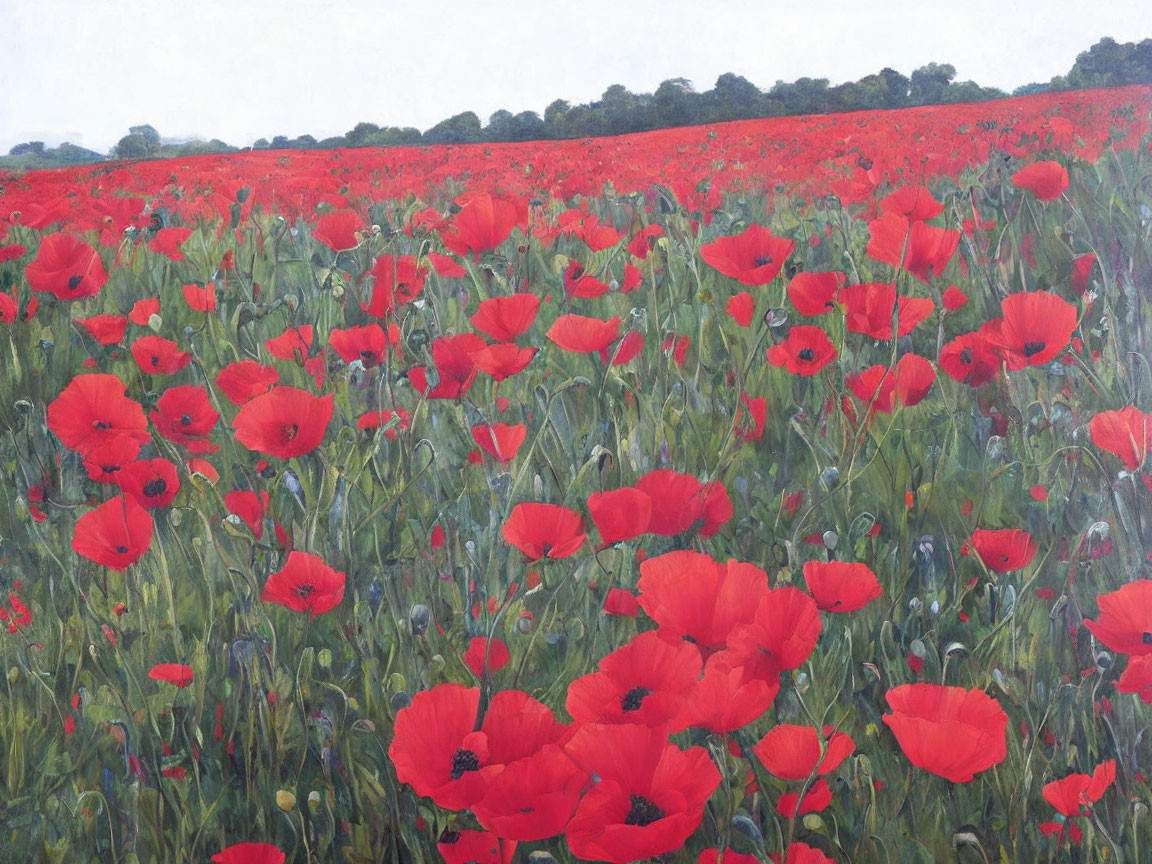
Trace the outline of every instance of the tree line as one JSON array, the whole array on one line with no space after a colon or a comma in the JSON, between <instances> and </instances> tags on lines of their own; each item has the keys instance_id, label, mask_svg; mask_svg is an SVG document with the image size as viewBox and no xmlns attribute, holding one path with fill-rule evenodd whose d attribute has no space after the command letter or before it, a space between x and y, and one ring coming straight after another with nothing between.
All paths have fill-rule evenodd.
<instances>
[{"instance_id":1,"label":"tree line","mask_svg":"<svg viewBox=\"0 0 1152 864\"><path fill-rule=\"evenodd\" d=\"M697 92L689 80L682 78L664 80L653 93L633 93L620 83L609 86L597 101L578 105L556 98L543 112L496 110L485 124L472 110L449 117L426 130L361 122L344 134L320 139L308 134L292 138L282 135L256 140L249 149L258 150L383 147L570 139L627 134L659 129L737 120L974 102L1075 89L1152 84L1152 39L1123 43L1106 37L1078 56L1070 72L1044 83L1029 83L1009 93L971 81L956 81L956 69L950 64L929 63L905 75L889 67L855 81L832 85L827 78L801 78L791 82L779 81L764 91L741 75L724 72L708 91ZM241 149L216 139L168 145L151 125L133 126L106 157L114 159L168 158L202 154L236 152ZM29 167L99 161L105 157L69 144L46 149L42 142L28 142L12 148L9 159L0 158L0 167Z\"/></svg>"}]
</instances>

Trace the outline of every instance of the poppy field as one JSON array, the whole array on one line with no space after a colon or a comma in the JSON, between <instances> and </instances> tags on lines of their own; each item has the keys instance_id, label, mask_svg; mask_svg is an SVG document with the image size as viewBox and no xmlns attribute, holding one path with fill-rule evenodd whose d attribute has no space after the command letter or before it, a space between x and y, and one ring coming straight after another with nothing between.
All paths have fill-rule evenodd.
<instances>
[{"instance_id":1,"label":"poppy field","mask_svg":"<svg viewBox=\"0 0 1152 864\"><path fill-rule=\"evenodd\" d=\"M605 862L1143 862L1152 854L1152 462L1152 91L1134 87L905 110L745 121L601 139L413 148L258 152L0 175L0 791L1 861L466 864Z\"/></svg>"}]
</instances>

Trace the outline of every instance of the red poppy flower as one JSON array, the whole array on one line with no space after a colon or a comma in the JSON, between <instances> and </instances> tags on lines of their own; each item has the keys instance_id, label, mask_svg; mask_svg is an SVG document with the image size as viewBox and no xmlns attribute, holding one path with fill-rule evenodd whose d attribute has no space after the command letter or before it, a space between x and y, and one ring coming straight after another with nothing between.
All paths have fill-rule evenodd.
<instances>
[{"instance_id":1,"label":"red poppy flower","mask_svg":"<svg viewBox=\"0 0 1152 864\"><path fill-rule=\"evenodd\" d=\"M427 257L437 275L443 278L461 278L466 276L467 272L465 268L451 256L433 252L428 252Z\"/></svg>"},{"instance_id":2,"label":"red poppy flower","mask_svg":"<svg viewBox=\"0 0 1152 864\"><path fill-rule=\"evenodd\" d=\"M936 375L935 370L930 361L915 354L908 353L903 355L896 364L893 374L895 394L900 403L908 407L915 406L925 398L933 385Z\"/></svg>"},{"instance_id":3,"label":"red poppy flower","mask_svg":"<svg viewBox=\"0 0 1152 864\"><path fill-rule=\"evenodd\" d=\"M639 330L630 330L613 348L611 344L600 350L601 361L616 366L624 365L640 354L644 345L644 336Z\"/></svg>"},{"instance_id":4,"label":"red poppy flower","mask_svg":"<svg viewBox=\"0 0 1152 864\"><path fill-rule=\"evenodd\" d=\"M470 640L469 647L462 656L465 664L477 677L481 678L486 666L488 675L492 675L510 662L511 656L507 645L502 639L487 639L483 637L477 637Z\"/></svg>"},{"instance_id":5,"label":"red poppy flower","mask_svg":"<svg viewBox=\"0 0 1152 864\"><path fill-rule=\"evenodd\" d=\"M954 311L965 305L968 301L968 296L956 286L952 285L945 290L942 297L942 302L945 309L949 311Z\"/></svg>"},{"instance_id":6,"label":"red poppy flower","mask_svg":"<svg viewBox=\"0 0 1152 864\"><path fill-rule=\"evenodd\" d=\"M1082 296L1086 293L1092 272L1098 262L1094 253L1086 253L1073 259L1071 263L1071 283L1078 296Z\"/></svg>"},{"instance_id":7,"label":"red poppy flower","mask_svg":"<svg viewBox=\"0 0 1152 864\"><path fill-rule=\"evenodd\" d=\"M513 229L521 219L520 209L515 203L492 195L486 192L472 192L467 195L467 200L453 219L451 225L440 232L445 246L456 255L464 256L470 253L478 258L479 254L496 248L508 239Z\"/></svg>"},{"instance_id":8,"label":"red poppy flower","mask_svg":"<svg viewBox=\"0 0 1152 864\"><path fill-rule=\"evenodd\" d=\"M727 303L726 310L729 315L740 327L749 327L755 311L755 302L751 294L747 292L742 292L730 298Z\"/></svg>"},{"instance_id":9,"label":"red poppy flower","mask_svg":"<svg viewBox=\"0 0 1152 864\"><path fill-rule=\"evenodd\" d=\"M990 530L976 529L971 538L971 544L987 568L999 574L1024 568L1032 561L1037 551L1037 545L1028 532L1016 529Z\"/></svg>"},{"instance_id":10,"label":"red poppy flower","mask_svg":"<svg viewBox=\"0 0 1152 864\"><path fill-rule=\"evenodd\" d=\"M811 812L822 812L831 802L833 796L830 788L823 778L817 780L810 786L801 800L799 793L787 793L781 794L777 801L777 811L781 817L788 819Z\"/></svg>"},{"instance_id":11,"label":"red poppy flower","mask_svg":"<svg viewBox=\"0 0 1152 864\"><path fill-rule=\"evenodd\" d=\"M191 311L210 313L216 310L216 297L215 286L212 282L203 286L192 284L187 284L182 287L183 296Z\"/></svg>"},{"instance_id":12,"label":"red poppy flower","mask_svg":"<svg viewBox=\"0 0 1152 864\"><path fill-rule=\"evenodd\" d=\"M62 300L75 300L96 295L106 282L108 277L97 252L78 237L71 234L56 233L49 235L42 240L35 260L25 268L25 276L33 291L49 292Z\"/></svg>"},{"instance_id":13,"label":"red poppy flower","mask_svg":"<svg viewBox=\"0 0 1152 864\"><path fill-rule=\"evenodd\" d=\"M612 588L607 592L602 609L605 614L623 617L639 617L639 604L635 594L626 589L618 588Z\"/></svg>"},{"instance_id":14,"label":"red poppy flower","mask_svg":"<svg viewBox=\"0 0 1152 864\"><path fill-rule=\"evenodd\" d=\"M1084 624L1094 637L1110 649L1116 652L1139 656L1152 654L1152 581L1141 580L1127 583L1114 592L1098 595L1097 600L1100 612L1096 620L1085 619Z\"/></svg>"},{"instance_id":15,"label":"red poppy flower","mask_svg":"<svg viewBox=\"0 0 1152 864\"><path fill-rule=\"evenodd\" d=\"M231 403L238 406L243 405L250 400L267 392L280 381L279 374L275 368L249 360L235 361L219 371L215 379L216 385Z\"/></svg>"},{"instance_id":16,"label":"red poppy flower","mask_svg":"<svg viewBox=\"0 0 1152 864\"><path fill-rule=\"evenodd\" d=\"M75 322L80 324L99 345L106 346L119 344L122 339L129 320L124 316L104 314L85 319L79 319Z\"/></svg>"},{"instance_id":17,"label":"red poppy flower","mask_svg":"<svg viewBox=\"0 0 1152 864\"><path fill-rule=\"evenodd\" d=\"M788 851L784 864L835 864L834 860L819 850L797 841L795 841L788 845ZM780 864L780 854L769 853L768 858L775 864Z\"/></svg>"},{"instance_id":18,"label":"red poppy flower","mask_svg":"<svg viewBox=\"0 0 1152 864\"><path fill-rule=\"evenodd\" d=\"M705 803L719 784L720 775L705 749L697 746L685 751L668 742L666 729L637 726L610 726L591 724L579 728L564 748L577 764L600 779L583 797L565 831L568 847L576 858L622 864L653 857L679 849L702 821Z\"/></svg>"},{"instance_id":19,"label":"red poppy flower","mask_svg":"<svg viewBox=\"0 0 1152 864\"><path fill-rule=\"evenodd\" d=\"M135 302L128 316L130 322L139 326L147 326L152 315L160 315L160 302L158 298L146 298Z\"/></svg>"},{"instance_id":20,"label":"red poppy flower","mask_svg":"<svg viewBox=\"0 0 1152 864\"><path fill-rule=\"evenodd\" d=\"M908 335L914 328L931 314L934 308L933 300L926 298L898 297L894 283L869 283L845 286L839 290L838 299L845 309L847 330L882 340L892 340L893 310L897 309L897 335L901 337Z\"/></svg>"},{"instance_id":21,"label":"red poppy flower","mask_svg":"<svg viewBox=\"0 0 1152 864\"><path fill-rule=\"evenodd\" d=\"M1009 369L1016 370L1045 364L1052 360L1068 346L1078 325L1078 314L1076 308L1056 295L1045 291L1014 293L1001 301L1002 318L991 321L982 330L990 342L1000 348Z\"/></svg>"},{"instance_id":22,"label":"red poppy flower","mask_svg":"<svg viewBox=\"0 0 1152 864\"><path fill-rule=\"evenodd\" d=\"M857 611L882 595L883 591L875 575L866 564L834 561L824 562L812 561L804 564L803 573L807 589L815 599L819 610L829 612L848 612Z\"/></svg>"},{"instance_id":23,"label":"red poppy flower","mask_svg":"<svg viewBox=\"0 0 1152 864\"><path fill-rule=\"evenodd\" d=\"M477 368L493 377L498 382L517 374L526 368L539 349L535 348L520 348L513 343L490 345L472 354L471 359Z\"/></svg>"},{"instance_id":24,"label":"red poppy flower","mask_svg":"<svg viewBox=\"0 0 1152 864\"><path fill-rule=\"evenodd\" d=\"M472 385L477 373L477 368L472 359L472 355L487 347L482 338L473 333L466 333L455 336L434 339L432 343L432 355L439 377L439 382L425 393L426 399L454 399L462 397Z\"/></svg>"},{"instance_id":25,"label":"red poppy flower","mask_svg":"<svg viewBox=\"0 0 1152 864\"><path fill-rule=\"evenodd\" d=\"M1007 756L1006 731L1007 715L997 702L981 690L968 690L925 683L901 685L888 691L885 697L894 712L883 716L905 755L913 765L956 783L971 782L975 775L1002 762Z\"/></svg>"},{"instance_id":26,"label":"red poppy flower","mask_svg":"<svg viewBox=\"0 0 1152 864\"><path fill-rule=\"evenodd\" d=\"M286 855L273 845L265 843L249 843L233 844L215 855L210 859L213 864L285 864Z\"/></svg>"},{"instance_id":27,"label":"red poppy flower","mask_svg":"<svg viewBox=\"0 0 1152 864\"><path fill-rule=\"evenodd\" d=\"M879 413L889 414L893 411L895 383L894 377L883 364L872 366L856 374L848 375L845 379L845 386L859 399L870 406L869 416Z\"/></svg>"},{"instance_id":28,"label":"red poppy flower","mask_svg":"<svg viewBox=\"0 0 1152 864\"><path fill-rule=\"evenodd\" d=\"M600 549L618 542L631 539L647 532L651 520L652 502L647 493L632 487L592 494L587 500L588 510L601 536Z\"/></svg>"},{"instance_id":29,"label":"red poppy flower","mask_svg":"<svg viewBox=\"0 0 1152 864\"><path fill-rule=\"evenodd\" d=\"M628 293L641 285L643 278L643 274L640 269L629 263L625 263L624 270L624 280L619 289L621 293Z\"/></svg>"},{"instance_id":30,"label":"red poppy flower","mask_svg":"<svg viewBox=\"0 0 1152 864\"><path fill-rule=\"evenodd\" d=\"M511 864L518 844L514 841L504 840L487 831L465 830L460 831L444 830L437 841L437 849L444 860L444 864Z\"/></svg>"},{"instance_id":31,"label":"red poppy flower","mask_svg":"<svg viewBox=\"0 0 1152 864\"><path fill-rule=\"evenodd\" d=\"M389 322L389 332L387 336L382 328L376 323L344 329L334 329L330 332L328 343L345 362L350 364L359 360L365 368L371 368L382 362L390 345L398 361L401 355L401 348L399 328L394 322Z\"/></svg>"},{"instance_id":32,"label":"red poppy flower","mask_svg":"<svg viewBox=\"0 0 1152 864\"><path fill-rule=\"evenodd\" d=\"M168 227L160 229L148 244L149 249L166 256L174 261L186 260L179 247L190 238L193 233L191 229L182 227Z\"/></svg>"},{"instance_id":33,"label":"red poppy flower","mask_svg":"<svg viewBox=\"0 0 1152 864\"><path fill-rule=\"evenodd\" d=\"M994 347L983 332L978 331L960 335L942 347L939 359L939 367L954 380L967 384L971 387L978 387L996 378L1000 367L1000 359Z\"/></svg>"},{"instance_id":34,"label":"red poppy flower","mask_svg":"<svg viewBox=\"0 0 1152 864\"><path fill-rule=\"evenodd\" d=\"M903 186L879 200L878 206L882 213L896 213L911 222L931 220L943 212L944 205L935 199L927 187L913 184Z\"/></svg>"},{"instance_id":35,"label":"red poppy flower","mask_svg":"<svg viewBox=\"0 0 1152 864\"><path fill-rule=\"evenodd\" d=\"M118 475L118 480L121 490L132 497L147 510L170 506L180 488L180 484L175 465L165 459L152 459L132 462L122 468Z\"/></svg>"},{"instance_id":36,"label":"red poppy flower","mask_svg":"<svg viewBox=\"0 0 1152 864\"><path fill-rule=\"evenodd\" d=\"M1116 763L1114 759L1110 759L1097 766L1092 775L1077 773L1070 774L1059 780L1050 782L1043 787L1042 792L1044 799L1066 818L1072 818L1084 815L1084 808L1088 808L1100 799L1116 779Z\"/></svg>"},{"instance_id":37,"label":"red poppy flower","mask_svg":"<svg viewBox=\"0 0 1152 864\"><path fill-rule=\"evenodd\" d=\"M473 426L471 430L472 436L476 443L492 457L503 464L508 464L515 457L527 434L527 428L524 424L510 425L495 423L497 424Z\"/></svg>"},{"instance_id":38,"label":"red poppy flower","mask_svg":"<svg viewBox=\"0 0 1152 864\"><path fill-rule=\"evenodd\" d=\"M709 537L716 533L722 525L732 517L734 510L725 487L716 481L705 484L692 475L678 473L664 468L649 473L636 482L635 488L648 495L652 502L652 513L648 531L661 536L673 536L696 528L702 537Z\"/></svg>"},{"instance_id":39,"label":"red poppy flower","mask_svg":"<svg viewBox=\"0 0 1152 864\"><path fill-rule=\"evenodd\" d=\"M1117 411L1106 411L1095 414L1089 423L1089 428L1092 440L1099 448L1118 457L1129 471L1134 471L1142 465L1152 445L1152 415L1147 414L1131 405Z\"/></svg>"},{"instance_id":40,"label":"red poppy flower","mask_svg":"<svg viewBox=\"0 0 1152 864\"><path fill-rule=\"evenodd\" d=\"M114 438L123 435L133 438L142 444L150 440L145 415L140 405L126 396L126 387L116 376L108 374L88 374L75 377L47 408L47 419L49 428L65 446L84 455L106 444Z\"/></svg>"},{"instance_id":41,"label":"red poppy flower","mask_svg":"<svg viewBox=\"0 0 1152 864\"><path fill-rule=\"evenodd\" d=\"M928 225L919 221L910 221L898 213L888 212L869 224L870 238L866 251L867 256L898 268L902 267L921 282L927 282L930 278L938 278L951 260L960 242L961 232L954 230L947 230Z\"/></svg>"},{"instance_id":42,"label":"red poppy flower","mask_svg":"<svg viewBox=\"0 0 1152 864\"><path fill-rule=\"evenodd\" d=\"M142 446L140 441L128 435L119 435L88 451L84 456L84 466L90 479L102 483L118 483L121 471L137 459Z\"/></svg>"},{"instance_id":43,"label":"red poppy flower","mask_svg":"<svg viewBox=\"0 0 1152 864\"><path fill-rule=\"evenodd\" d=\"M299 389L286 386L276 386L269 392L253 399L242 406L233 421L235 439L247 449L286 459L313 451L320 445L333 412L333 395L318 397Z\"/></svg>"},{"instance_id":44,"label":"red poppy flower","mask_svg":"<svg viewBox=\"0 0 1152 864\"><path fill-rule=\"evenodd\" d=\"M80 556L111 569L122 571L135 562L149 549L154 521L147 511L130 496L121 495L107 501L77 519L71 547Z\"/></svg>"},{"instance_id":45,"label":"red poppy flower","mask_svg":"<svg viewBox=\"0 0 1152 864\"><path fill-rule=\"evenodd\" d=\"M769 680L781 672L797 668L806 661L814 649L822 629L817 604L812 597L794 586L785 586L769 590L761 595L751 623L738 625L728 637L727 642L735 657L754 670L758 676Z\"/></svg>"},{"instance_id":46,"label":"red poppy flower","mask_svg":"<svg viewBox=\"0 0 1152 864\"><path fill-rule=\"evenodd\" d=\"M355 234L365 228L365 219L352 210L340 210L327 213L319 217L315 228L312 233L312 237L336 252L352 249L359 245L360 240Z\"/></svg>"},{"instance_id":47,"label":"red poppy flower","mask_svg":"<svg viewBox=\"0 0 1152 864\"><path fill-rule=\"evenodd\" d=\"M362 310L376 317L385 317L394 312L397 307L410 302L422 292L428 269L417 265L416 259L411 256L400 256L384 255L377 259L368 274L373 279L373 287L369 303L362 305Z\"/></svg>"},{"instance_id":48,"label":"red poppy flower","mask_svg":"<svg viewBox=\"0 0 1152 864\"><path fill-rule=\"evenodd\" d=\"M302 325L298 327L290 326L279 336L266 340L264 344L266 349L276 358L302 363L308 356L313 341L314 329L312 325Z\"/></svg>"},{"instance_id":49,"label":"red poppy flower","mask_svg":"<svg viewBox=\"0 0 1152 864\"><path fill-rule=\"evenodd\" d=\"M511 342L530 328L535 319L540 303L540 298L534 294L523 293L505 297L497 297L482 301L470 320L474 327L499 342Z\"/></svg>"},{"instance_id":50,"label":"red poppy flower","mask_svg":"<svg viewBox=\"0 0 1152 864\"><path fill-rule=\"evenodd\" d=\"M394 417L398 417L400 422L384 432L384 437L389 440L395 440L398 436L398 430L409 429L410 414L402 408L395 411L388 410L368 412L360 417L357 422L357 429L361 430L374 429L387 425Z\"/></svg>"},{"instance_id":51,"label":"red poppy flower","mask_svg":"<svg viewBox=\"0 0 1152 864\"><path fill-rule=\"evenodd\" d=\"M824 744L814 727L782 724L774 727L753 747L753 751L767 772L785 781L803 781L813 774L824 776L832 772L849 756L855 751L855 745L851 737L828 726L823 728Z\"/></svg>"},{"instance_id":52,"label":"red poppy flower","mask_svg":"<svg viewBox=\"0 0 1152 864\"><path fill-rule=\"evenodd\" d=\"M600 660L597 672L577 678L569 684L565 707L576 723L636 724L650 726L663 726L677 716L701 673L702 663L699 650L687 642L668 642L656 631L645 631Z\"/></svg>"},{"instance_id":53,"label":"red poppy flower","mask_svg":"<svg viewBox=\"0 0 1152 864\"><path fill-rule=\"evenodd\" d=\"M600 351L618 338L621 320L618 315L607 321L574 314L569 314L558 317L547 333L547 337L564 350L576 353L588 353Z\"/></svg>"},{"instance_id":54,"label":"red poppy flower","mask_svg":"<svg viewBox=\"0 0 1152 864\"><path fill-rule=\"evenodd\" d=\"M785 368L789 373L805 377L816 374L838 356L835 346L824 331L818 327L807 325L800 325L791 328L786 338L782 342L767 348L767 360L773 366Z\"/></svg>"},{"instance_id":55,"label":"red poppy flower","mask_svg":"<svg viewBox=\"0 0 1152 864\"><path fill-rule=\"evenodd\" d=\"M790 280L787 290L789 300L802 315L809 316L822 315L835 309L835 300L838 290L847 283L845 274L838 271L813 273L798 273Z\"/></svg>"},{"instance_id":56,"label":"red poppy flower","mask_svg":"<svg viewBox=\"0 0 1152 864\"><path fill-rule=\"evenodd\" d=\"M1059 197L1069 185L1069 174L1062 164L1054 161L1038 161L1029 165L1012 175L1012 180L1015 185L1032 193L1039 201L1052 201Z\"/></svg>"},{"instance_id":57,"label":"red poppy flower","mask_svg":"<svg viewBox=\"0 0 1152 864\"><path fill-rule=\"evenodd\" d=\"M1143 654L1129 657L1126 668L1116 683L1117 690L1121 692L1137 694L1143 703L1152 705L1152 654Z\"/></svg>"},{"instance_id":58,"label":"red poppy flower","mask_svg":"<svg viewBox=\"0 0 1152 864\"><path fill-rule=\"evenodd\" d=\"M261 490L258 496L256 492L245 490L234 490L224 495L224 504L229 513L239 516L252 532L256 539L261 539L263 535L263 523L269 507L269 494L265 491Z\"/></svg>"},{"instance_id":59,"label":"red poppy flower","mask_svg":"<svg viewBox=\"0 0 1152 864\"><path fill-rule=\"evenodd\" d=\"M738 235L723 237L700 247L700 254L704 261L724 275L738 280L741 284L753 286L764 285L773 281L779 273L785 261L795 249L795 242L774 236L768 229L752 223L745 231Z\"/></svg>"},{"instance_id":60,"label":"red poppy flower","mask_svg":"<svg viewBox=\"0 0 1152 864\"><path fill-rule=\"evenodd\" d=\"M27 253L27 248L21 244L11 243L0 247L0 263L20 258Z\"/></svg>"},{"instance_id":61,"label":"red poppy flower","mask_svg":"<svg viewBox=\"0 0 1152 864\"><path fill-rule=\"evenodd\" d=\"M195 678L191 667L183 664L157 664L149 671L149 678L172 684L181 689L191 684Z\"/></svg>"},{"instance_id":62,"label":"red poppy flower","mask_svg":"<svg viewBox=\"0 0 1152 864\"><path fill-rule=\"evenodd\" d=\"M705 657L724 648L731 633L739 626L753 622L760 599L768 594L767 574L758 567L732 559L722 565L706 554L684 550L646 559L640 563L639 604L658 624L661 633L671 641L685 640L695 644Z\"/></svg>"},{"instance_id":63,"label":"red poppy flower","mask_svg":"<svg viewBox=\"0 0 1152 864\"><path fill-rule=\"evenodd\" d=\"M655 245L657 239L665 234L664 228L659 225L653 224L646 227L636 234L626 247L628 252L634 257L642 260L647 258L649 252Z\"/></svg>"},{"instance_id":64,"label":"red poppy flower","mask_svg":"<svg viewBox=\"0 0 1152 864\"><path fill-rule=\"evenodd\" d=\"M294 611L309 612L313 618L336 607L344 598L346 578L345 574L330 567L317 555L298 551L291 551L284 566L268 578L261 594L261 601L276 603Z\"/></svg>"},{"instance_id":65,"label":"red poppy flower","mask_svg":"<svg viewBox=\"0 0 1152 864\"><path fill-rule=\"evenodd\" d=\"M610 290L608 285L587 273L583 264L573 258L563 273L563 283L568 296L589 299L599 297L606 293Z\"/></svg>"},{"instance_id":66,"label":"red poppy flower","mask_svg":"<svg viewBox=\"0 0 1152 864\"><path fill-rule=\"evenodd\" d=\"M149 414L153 426L160 435L176 444L183 445L192 453L214 452L216 448L206 440L219 420L219 415L214 408L204 387L195 385L185 385L170 388L161 395L156 404L156 410Z\"/></svg>"},{"instance_id":67,"label":"red poppy flower","mask_svg":"<svg viewBox=\"0 0 1152 864\"><path fill-rule=\"evenodd\" d=\"M535 561L546 556L553 559L571 556L582 546L586 538L580 515L564 507L545 503L523 502L516 505L502 528L502 536L506 542L520 550L528 561Z\"/></svg>"},{"instance_id":68,"label":"red poppy flower","mask_svg":"<svg viewBox=\"0 0 1152 864\"><path fill-rule=\"evenodd\" d=\"M550 743L533 755L510 763L490 781L482 799L471 807L480 824L504 838L520 842L538 841L560 834L570 819L589 780L587 771L579 767L559 746Z\"/></svg>"},{"instance_id":69,"label":"red poppy flower","mask_svg":"<svg viewBox=\"0 0 1152 864\"><path fill-rule=\"evenodd\" d=\"M747 667L733 651L721 651L710 656L705 664L703 677L698 681L685 702L681 712L672 723L672 732L678 732L690 727L702 728L720 735L727 735L755 721L768 711L780 689L780 680L778 674L766 679L756 676L756 670Z\"/></svg>"},{"instance_id":70,"label":"red poppy flower","mask_svg":"<svg viewBox=\"0 0 1152 864\"><path fill-rule=\"evenodd\" d=\"M132 355L140 369L148 374L172 375L184 368L192 359L192 354L180 351L177 342L155 335L148 335L135 339L130 348Z\"/></svg>"}]
</instances>

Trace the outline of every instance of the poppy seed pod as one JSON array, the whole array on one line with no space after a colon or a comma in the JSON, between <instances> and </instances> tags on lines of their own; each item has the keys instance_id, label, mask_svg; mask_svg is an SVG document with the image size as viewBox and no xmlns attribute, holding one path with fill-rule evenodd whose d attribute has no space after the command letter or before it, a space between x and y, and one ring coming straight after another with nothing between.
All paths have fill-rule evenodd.
<instances>
[{"instance_id":1,"label":"poppy seed pod","mask_svg":"<svg viewBox=\"0 0 1152 864\"><path fill-rule=\"evenodd\" d=\"M432 619L431 610L426 605L420 604L412 605L409 615L409 619L413 632L417 635L423 635Z\"/></svg>"}]
</instances>

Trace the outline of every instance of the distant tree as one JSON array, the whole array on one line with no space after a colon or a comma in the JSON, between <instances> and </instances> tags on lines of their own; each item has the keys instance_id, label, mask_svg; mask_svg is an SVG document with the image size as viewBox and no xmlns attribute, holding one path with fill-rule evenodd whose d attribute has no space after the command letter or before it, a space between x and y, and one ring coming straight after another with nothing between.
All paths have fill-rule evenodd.
<instances>
[{"instance_id":1,"label":"distant tree","mask_svg":"<svg viewBox=\"0 0 1152 864\"><path fill-rule=\"evenodd\" d=\"M1087 51L1079 54L1072 68L1066 77L1068 88L1075 89L1121 86L1152 83L1152 39L1146 39L1139 43L1117 43L1113 38L1102 38Z\"/></svg>"},{"instance_id":2,"label":"distant tree","mask_svg":"<svg viewBox=\"0 0 1152 864\"><path fill-rule=\"evenodd\" d=\"M606 89L600 99L601 119L603 126L603 134L619 136L637 130L637 103L636 96L621 84L613 84Z\"/></svg>"},{"instance_id":3,"label":"distant tree","mask_svg":"<svg viewBox=\"0 0 1152 864\"><path fill-rule=\"evenodd\" d=\"M569 101L562 99L556 99L545 108L543 119L545 129L549 137L554 138L560 137L563 121L565 116L571 107Z\"/></svg>"},{"instance_id":4,"label":"distant tree","mask_svg":"<svg viewBox=\"0 0 1152 864\"><path fill-rule=\"evenodd\" d=\"M940 104L943 100L945 92L956 75L956 69L950 64L939 64L932 62L913 71L910 80L909 104L918 106L923 105Z\"/></svg>"},{"instance_id":5,"label":"distant tree","mask_svg":"<svg viewBox=\"0 0 1152 864\"><path fill-rule=\"evenodd\" d=\"M113 149L112 155L121 159L140 159L147 158L150 154L148 140L144 135L137 133L132 133L121 138Z\"/></svg>"},{"instance_id":6,"label":"distant tree","mask_svg":"<svg viewBox=\"0 0 1152 864\"><path fill-rule=\"evenodd\" d=\"M749 119L762 116L764 95L758 88L744 77L731 73L724 73L719 76L711 93L714 94L718 120L730 120Z\"/></svg>"},{"instance_id":7,"label":"distant tree","mask_svg":"<svg viewBox=\"0 0 1152 864\"><path fill-rule=\"evenodd\" d=\"M426 131L422 137L425 143L438 144L459 144L475 142L482 139L482 127L478 116L473 111L467 111L447 119Z\"/></svg>"},{"instance_id":8,"label":"distant tree","mask_svg":"<svg viewBox=\"0 0 1152 864\"><path fill-rule=\"evenodd\" d=\"M333 149L342 148L350 146L345 136L331 136L317 142L315 146L318 149Z\"/></svg>"},{"instance_id":9,"label":"distant tree","mask_svg":"<svg viewBox=\"0 0 1152 864\"><path fill-rule=\"evenodd\" d=\"M783 105L785 113L789 115L799 115L829 112L830 108L829 81L823 78L817 79L803 77L791 83L778 81L769 92L769 96L780 101Z\"/></svg>"},{"instance_id":10,"label":"distant tree","mask_svg":"<svg viewBox=\"0 0 1152 864\"><path fill-rule=\"evenodd\" d=\"M661 127L666 128L687 125L692 122L693 114L691 97L695 94L691 82L684 78L673 78L662 82L654 93L656 118Z\"/></svg>"},{"instance_id":11,"label":"distant tree","mask_svg":"<svg viewBox=\"0 0 1152 864\"><path fill-rule=\"evenodd\" d=\"M259 138L253 143L252 148L254 150L263 150L270 149L271 145L267 138Z\"/></svg>"},{"instance_id":12,"label":"distant tree","mask_svg":"<svg viewBox=\"0 0 1152 864\"><path fill-rule=\"evenodd\" d=\"M140 135L144 140L148 156L154 155L161 147L161 140L160 135L155 128L148 124L129 126L129 135Z\"/></svg>"},{"instance_id":13,"label":"distant tree","mask_svg":"<svg viewBox=\"0 0 1152 864\"><path fill-rule=\"evenodd\" d=\"M512 123L512 141L524 141L539 140L545 137L544 122L536 112L530 111L524 111L514 116Z\"/></svg>"},{"instance_id":14,"label":"distant tree","mask_svg":"<svg viewBox=\"0 0 1152 864\"><path fill-rule=\"evenodd\" d=\"M294 139L290 146L294 149L314 149L317 145L317 140L311 134L303 134Z\"/></svg>"},{"instance_id":15,"label":"distant tree","mask_svg":"<svg viewBox=\"0 0 1152 864\"><path fill-rule=\"evenodd\" d=\"M29 153L41 156L45 154L45 146L44 142L38 141L31 141L15 145L10 150L8 155L17 156Z\"/></svg>"},{"instance_id":16,"label":"distant tree","mask_svg":"<svg viewBox=\"0 0 1152 864\"><path fill-rule=\"evenodd\" d=\"M511 140L514 116L510 111L502 109L492 114L484 131L484 139L495 142Z\"/></svg>"},{"instance_id":17,"label":"distant tree","mask_svg":"<svg viewBox=\"0 0 1152 864\"><path fill-rule=\"evenodd\" d=\"M271 149L286 149L290 147L290 140L285 135L278 135L273 137L270 146Z\"/></svg>"},{"instance_id":18,"label":"distant tree","mask_svg":"<svg viewBox=\"0 0 1152 864\"><path fill-rule=\"evenodd\" d=\"M886 94L884 107L891 109L904 107L908 102L910 87L910 78L889 67L885 67L879 74L886 82Z\"/></svg>"},{"instance_id":19,"label":"distant tree","mask_svg":"<svg viewBox=\"0 0 1152 864\"><path fill-rule=\"evenodd\" d=\"M1047 93L1052 89L1050 84L1033 82L1013 89L1011 96L1015 97L1027 96Z\"/></svg>"},{"instance_id":20,"label":"distant tree","mask_svg":"<svg viewBox=\"0 0 1152 864\"><path fill-rule=\"evenodd\" d=\"M359 122L343 136L348 147L358 147L377 146L381 136L382 128L372 122Z\"/></svg>"}]
</instances>

